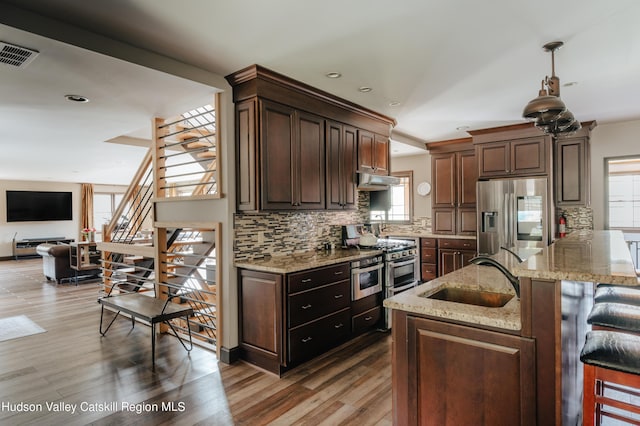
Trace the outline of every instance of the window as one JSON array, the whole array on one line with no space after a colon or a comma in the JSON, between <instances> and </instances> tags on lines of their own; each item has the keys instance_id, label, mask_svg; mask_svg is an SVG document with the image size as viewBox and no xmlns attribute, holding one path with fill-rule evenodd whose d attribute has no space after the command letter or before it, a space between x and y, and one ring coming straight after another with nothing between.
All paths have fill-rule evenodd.
<instances>
[{"instance_id":1,"label":"window","mask_svg":"<svg viewBox=\"0 0 640 426\"><path fill-rule=\"evenodd\" d=\"M608 181L607 189L608 191L608 229L636 230L640 231L640 157L625 157L625 158L606 159L606 170Z\"/></svg>"},{"instance_id":2,"label":"window","mask_svg":"<svg viewBox=\"0 0 640 426\"><path fill-rule=\"evenodd\" d=\"M389 190L372 192L371 197L370 218L372 221L395 222L410 222L412 219L412 212L413 196L412 192L413 184L413 171L403 171L401 172L394 172L390 174L400 178L400 183L397 185L392 185Z\"/></svg>"},{"instance_id":3,"label":"window","mask_svg":"<svg viewBox=\"0 0 640 426\"><path fill-rule=\"evenodd\" d=\"M94 193L93 204L94 215L93 222L94 226L96 229L96 234L99 238L97 240L102 241L102 225L110 222L114 212L123 198L123 194L119 193Z\"/></svg>"}]
</instances>

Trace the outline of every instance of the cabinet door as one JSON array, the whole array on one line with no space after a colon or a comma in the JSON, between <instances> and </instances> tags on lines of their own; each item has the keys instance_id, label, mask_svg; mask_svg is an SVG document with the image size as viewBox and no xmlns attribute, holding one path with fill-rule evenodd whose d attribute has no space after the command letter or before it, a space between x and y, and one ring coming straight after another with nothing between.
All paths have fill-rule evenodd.
<instances>
[{"instance_id":1,"label":"cabinet door","mask_svg":"<svg viewBox=\"0 0 640 426\"><path fill-rule=\"evenodd\" d=\"M432 202L433 207L455 207L456 203L456 159L455 154L441 154L432 156L433 195Z\"/></svg>"},{"instance_id":2,"label":"cabinet door","mask_svg":"<svg viewBox=\"0 0 640 426\"><path fill-rule=\"evenodd\" d=\"M433 232L437 234L455 234L456 230L456 208L434 208L432 211L432 222Z\"/></svg>"},{"instance_id":3,"label":"cabinet door","mask_svg":"<svg viewBox=\"0 0 640 426\"><path fill-rule=\"evenodd\" d=\"M457 154L458 201L458 207L470 207L475 208L476 204L476 185L478 178L478 171L475 151L465 151Z\"/></svg>"},{"instance_id":4,"label":"cabinet door","mask_svg":"<svg viewBox=\"0 0 640 426\"><path fill-rule=\"evenodd\" d=\"M547 145L546 141L547 137L542 136L513 141L511 143L511 162L510 173L518 175L539 174L543 174L547 172Z\"/></svg>"},{"instance_id":5,"label":"cabinet door","mask_svg":"<svg viewBox=\"0 0 640 426\"><path fill-rule=\"evenodd\" d=\"M373 133L365 130L358 130L358 164L359 170L365 170L371 173L374 169L374 163L373 159L374 153L374 139L375 137Z\"/></svg>"},{"instance_id":6,"label":"cabinet door","mask_svg":"<svg viewBox=\"0 0 640 426\"><path fill-rule=\"evenodd\" d=\"M292 209L294 202L294 160L297 150L294 139L295 135L294 126L294 110L281 104L262 100L260 104L261 120L261 178L262 209L269 210Z\"/></svg>"},{"instance_id":7,"label":"cabinet door","mask_svg":"<svg viewBox=\"0 0 640 426\"><path fill-rule=\"evenodd\" d=\"M381 135L375 134L374 137L374 146L373 157L374 171L376 174L387 175L389 174L389 139Z\"/></svg>"},{"instance_id":8,"label":"cabinet door","mask_svg":"<svg viewBox=\"0 0 640 426\"><path fill-rule=\"evenodd\" d=\"M590 178L589 155L589 139L585 137L559 140L556 143L555 167L556 175L556 206L589 206L590 202Z\"/></svg>"},{"instance_id":9,"label":"cabinet door","mask_svg":"<svg viewBox=\"0 0 640 426\"><path fill-rule=\"evenodd\" d=\"M459 269L459 251L454 249L439 249L439 262L438 266L439 276L442 276Z\"/></svg>"},{"instance_id":10,"label":"cabinet door","mask_svg":"<svg viewBox=\"0 0 640 426\"><path fill-rule=\"evenodd\" d=\"M460 253L460 257L459 261L460 263L460 267L464 267L469 265L469 261L476 256L476 251L472 250L461 250Z\"/></svg>"},{"instance_id":11,"label":"cabinet door","mask_svg":"<svg viewBox=\"0 0 640 426\"><path fill-rule=\"evenodd\" d=\"M479 175L481 177L503 176L509 174L510 164L510 149L509 142L491 142L477 145L477 155Z\"/></svg>"},{"instance_id":12,"label":"cabinet door","mask_svg":"<svg viewBox=\"0 0 640 426\"><path fill-rule=\"evenodd\" d=\"M477 218L476 207L470 208L457 208L456 220L457 220L456 224L457 234L464 235L475 235L477 230Z\"/></svg>"},{"instance_id":13,"label":"cabinet door","mask_svg":"<svg viewBox=\"0 0 640 426\"><path fill-rule=\"evenodd\" d=\"M327 178L326 182L327 196L327 209L351 209L356 208L356 179L357 157L357 132L355 128L335 122L327 122L326 139L326 162Z\"/></svg>"},{"instance_id":14,"label":"cabinet door","mask_svg":"<svg viewBox=\"0 0 640 426\"><path fill-rule=\"evenodd\" d=\"M240 344L242 351L242 357L246 360L268 370L279 374L281 364L285 365L285 360L283 348L283 284L281 275L244 270L240 270L239 290Z\"/></svg>"},{"instance_id":15,"label":"cabinet door","mask_svg":"<svg viewBox=\"0 0 640 426\"><path fill-rule=\"evenodd\" d=\"M324 119L309 113L296 112L296 122L297 135L294 146L295 150L294 174L293 178L294 190L293 207L301 209L325 209L325 137L324 132L325 128Z\"/></svg>"},{"instance_id":16,"label":"cabinet door","mask_svg":"<svg viewBox=\"0 0 640 426\"><path fill-rule=\"evenodd\" d=\"M256 113L257 101L251 100L236 104L236 177L237 209L240 211L254 211L258 209L256 186Z\"/></svg>"},{"instance_id":17,"label":"cabinet door","mask_svg":"<svg viewBox=\"0 0 640 426\"><path fill-rule=\"evenodd\" d=\"M408 380L407 407L397 408L407 413L406 425L443 425L447 424L466 425L536 425L535 409L534 352L535 342L530 339L409 316L407 322L407 364Z\"/></svg>"},{"instance_id":18,"label":"cabinet door","mask_svg":"<svg viewBox=\"0 0 640 426\"><path fill-rule=\"evenodd\" d=\"M358 202L356 189L357 183L356 170L357 172L357 151L358 147L357 142L357 130L353 127L345 125L343 128L343 134L341 150L342 159L340 163L342 167L341 179L343 183L344 189L342 200L343 208L348 209L357 209Z\"/></svg>"}]
</instances>

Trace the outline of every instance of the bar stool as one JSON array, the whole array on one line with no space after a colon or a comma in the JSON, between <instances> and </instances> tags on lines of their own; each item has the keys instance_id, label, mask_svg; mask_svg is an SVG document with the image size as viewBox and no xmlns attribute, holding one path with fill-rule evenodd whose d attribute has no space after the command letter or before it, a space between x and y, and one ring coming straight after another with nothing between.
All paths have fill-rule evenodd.
<instances>
[{"instance_id":1,"label":"bar stool","mask_svg":"<svg viewBox=\"0 0 640 426\"><path fill-rule=\"evenodd\" d=\"M585 343L579 356L584 365L583 410L583 426L600 425L604 416L638 425L640 421L631 417L627 414L605 410L603 406L612 407L630 413L640 415L640 406L633 402L640 402L640 340L640 336L631 334L599 330L587 332ZM614 395L605 396L605 388L629 397L629 402L613 398Z\"/></svg>"},{"instance_id":2,"label":"bar stool","mask_svg":"<svg viewBox=\"0 0 640 426\"><path fill-rule=\"evenodd\" d=\"M640 288L605 284L600 284L596 289L594 296L594 303L610 302L615 303L623 303L633 305L640 306Z\"/></svg>"},{"instance_id":3,"label":"bar stool","mask_svg":"<svg viewBox=\"0 0 640 426\"><path fill-rule=\"evenodd\" d=\"M640 306L633 305L625 303L620 303L600 302L594 304L587 318L587 323L591 325L593 330L606 330L638 334L640 335Z\"/></svg>"}]
</instances>

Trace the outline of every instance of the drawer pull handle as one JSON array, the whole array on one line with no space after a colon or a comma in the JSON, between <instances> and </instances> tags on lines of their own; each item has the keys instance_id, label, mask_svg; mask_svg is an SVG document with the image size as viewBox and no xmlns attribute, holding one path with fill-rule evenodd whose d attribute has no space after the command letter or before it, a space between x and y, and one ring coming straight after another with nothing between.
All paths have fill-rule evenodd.
<instances>
[{"instance_id":1,"label":"drawer pull handle","mask_svg":"<svg viewBox=\"0 0 640 426\"><path fill-rule=\"evenodd\" d=\"M368 316L364 318L365 321L369 321L373 319L371 316Z\"/></svg>"},{"instance_id":2,"label":"drawer pull handle","mask_svg":"<svg viewBox=\"0 0 640 426\"><path fill-rule=\"evenodd\" d=\"M301 282L303 283L307 283L312 281L312 279L310 278L306 279L302 279Z\"/></svg>"},{"instance_id":3,"label":"drawer pull handle","mask_svg":"<svg viewBox=\"0 0 640 426\"><path fill-rule=\"evenodd\" d=\"M304 310L311 308L313 306L310 304L308 304L301 307Z\"/></svg>"},{"instance_id":4,"label":"drawer pull handle","mask_svg":"<svg viewBox=\"0 0 640 426\"><path fill-rule=\"evenodd\" d=\"M345 295L341 294L337 294L339 295L334 295L335 300L336 299L339 299L343 297Z\"/></svg>"},{"instance_id":5,"label":"drawer pull handle","mask_svg":"<svg viewBox=\"0 0 640 426\"><path fill-rule=\"evenodd\" d=\"M335 325L334 328L337 329L341 328L345 325L342 323Z\"/></svg>"},{"instance_id":6,"label":"drawer pull handle","mask_svg":"<svg viewBox=\"0 0 640 426\"><path fill-rule=\"evenodd\" d=\"M336 271L335 270L334 275L339 275L343 274L343 271Z\"/></svg>"},{"instance_id":7,"label":"drawer pull handle","mask_svg":"<svg viewBox=\"0 0 640 426\"><path fill-rule=\"evenodd\" d=\"M305 337L307 338L303 338L302 341L304 343L306 343L312 340L312 337Z\"/></svg>"}]
</instances>

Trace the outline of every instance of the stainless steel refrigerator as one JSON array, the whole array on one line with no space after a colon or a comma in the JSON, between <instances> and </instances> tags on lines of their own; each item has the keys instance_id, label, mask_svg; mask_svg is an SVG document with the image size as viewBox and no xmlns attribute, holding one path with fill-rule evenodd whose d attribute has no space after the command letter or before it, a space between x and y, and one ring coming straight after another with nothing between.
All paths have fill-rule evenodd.
<instances>
[{"instance_id":1,"label":"stainless steel refrigerator","mask_svg":"<svg viewBox=\"0 0 640 426\"><path fill-rule=\"evenodd\" d=\"M478 254L494 254L498 252L501 246L518 249L544 247L551 244L554 226L550 221L552 216L552 206L548 194L548 182L546 178L520 178L516 179L500 179L477 182L478 246Z\"/></svg>"}]
</instances>

